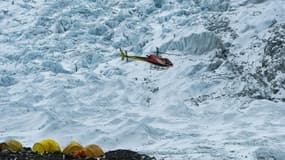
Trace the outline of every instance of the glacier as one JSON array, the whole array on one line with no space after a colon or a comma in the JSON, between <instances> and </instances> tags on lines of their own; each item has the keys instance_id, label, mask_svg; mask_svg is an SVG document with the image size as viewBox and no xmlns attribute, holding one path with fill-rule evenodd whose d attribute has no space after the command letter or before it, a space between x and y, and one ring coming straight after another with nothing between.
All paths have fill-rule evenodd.
<instances>
[{"instance_id":1,"label":"glacier","mask_svg":"<svg viewBox=\"0 0 285 160\"><path fill-rule=\"evenodd\" d=\"M136 0L67 0L63 1L51 0L1 0L0 5L0 142L10 138L20 140L25 146L32 146L35 142L48 137L55 139L63 147L73 140L85 145L92 143L99 144L105 151L117 149L129 149L151 155L160 160L201 160L238 160L242 159L255 160L285 160L285 63L285 0L146 0L142 1ZM159 69L149 64L135 61L124 62L120 60L119 47L127 50L131 55L144 56L153 52L158 46L163 56L169 58L174 64L173 68Z\"/></svg>"}]
</instances>

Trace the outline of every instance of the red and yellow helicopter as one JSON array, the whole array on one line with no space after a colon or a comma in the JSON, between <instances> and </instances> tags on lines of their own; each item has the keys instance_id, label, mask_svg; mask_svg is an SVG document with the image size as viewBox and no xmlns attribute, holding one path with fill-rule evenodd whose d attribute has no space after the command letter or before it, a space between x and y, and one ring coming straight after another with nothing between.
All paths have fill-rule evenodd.
<instances>
[{"instance_id":1,"label":"red and yellow helicopter","mask_svg":"<svg viewBox=\"0 0 285 160\"><path fill-rule=\"evenodd\" d=\"M159 53L158 47L157 50L156 55L154 54L148 55L145 57L135 56L131 56L127 55L127 52L122 50L120 47L121 59L122 60L124 60L126 57L126 60L130 59L138 61L142 61L146 62L162 67L172 67L173 65L173 64L169 59L165 58L162 57L158 55Z\"/></svg>"}]
</instances>

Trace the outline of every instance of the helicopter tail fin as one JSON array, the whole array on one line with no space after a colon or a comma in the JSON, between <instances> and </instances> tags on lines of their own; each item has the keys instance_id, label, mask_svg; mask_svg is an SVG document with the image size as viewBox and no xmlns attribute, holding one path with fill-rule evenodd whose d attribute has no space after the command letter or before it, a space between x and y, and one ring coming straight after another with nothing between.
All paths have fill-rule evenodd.
<instances>
[{"instance_id":1,"label":"helicopter tail fin","mask_svg":"<svg viewBox=\"0 0 285 160\"><path fill-rule=\"evenodd\" d=\"M121 60L123 61L125 59L126 55L126 54L120 47Z\"/></svg>"}]
</instances>

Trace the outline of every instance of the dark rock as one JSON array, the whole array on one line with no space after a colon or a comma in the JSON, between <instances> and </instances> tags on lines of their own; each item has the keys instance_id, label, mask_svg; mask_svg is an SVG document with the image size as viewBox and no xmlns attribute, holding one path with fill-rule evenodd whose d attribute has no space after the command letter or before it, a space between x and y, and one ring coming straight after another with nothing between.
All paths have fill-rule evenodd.
<instances>
[{"instance_id":1,"label":"dark rock","mask_svg":"<svg viewBox=\"0 0 285 160\"><path fill-rule=\"evenodd\" d=\"M105 154L106 156L106 160L155 160L155 158L151 157L141 154L138 153L133 151L127 150L117 150L113 151L110 151Z\"/></svg>"},{"instance_id":2,"label":"dark rock","mask_svg":"<svg viewBox=\"0 0 285 160\"><path fill-rule=\"evenodd\" d=\"M105 158L88 158L74 157L70 155L59 152L51 153L47 153L42 155L37 153L32 152L31 148L24 148L22 151L18 152L12 152L8 150L4 150L0 152L0 160L16 160L14 159L21 160L155 160L155 158L129 150L120 150L110 151L106 153L105 154Z\"/></svg>"},{"instance_id":3,"label":"dark rock","mask_svg":"<svg viewBox=\"0 0 285 160\"><path fill-rule=\"evenodd\" d=\"M209 65L207 69L209 71L213 71L217 69L218 67L219 69L219 67L223 62L223 61L219 59L210 64Z\"/></svg>"},{"instance_id":4,"label":"dark rock","mask_svg":"<svg viewBox=\"0 0 285 160\"><path fill-rule=\"evenodd\" d=\"M257 67L253 73L249 73L244 77L249 85L243 89L243 94L253 98L259 99L276 100L284 100L282 94L285 90L285 58L284 60L285 52L285 29L281 26L285 25L283 24L276 26L270 30L271 35L265 42L264 52L260 54L262 54L261 65Z\"/></svg>"}]
</instances>

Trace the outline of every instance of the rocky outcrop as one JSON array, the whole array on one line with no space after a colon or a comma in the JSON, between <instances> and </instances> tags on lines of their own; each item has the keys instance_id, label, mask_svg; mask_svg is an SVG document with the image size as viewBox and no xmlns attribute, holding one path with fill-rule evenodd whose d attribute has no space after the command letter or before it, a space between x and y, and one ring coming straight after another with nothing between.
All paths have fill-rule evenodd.
<instances>
[{"instance_id":1,"label":"rocky outcrop","mask_svg":"<svg viewBox=\"0 0 285 160\"><path fill-rule=\"evenodd\" d=\"M249 74L245 77L249 82L253 82L254 85L249 85L246 90L246 94L251 96L263 99L280 99L284 100L285 86L285 57L284 59L285 53L285 24L277 26L271 30L271 36L266 40L266 44L264 48L264 51L262 55L261 66L258 66L255 72Z\"/></svg>"}]
</instances>

